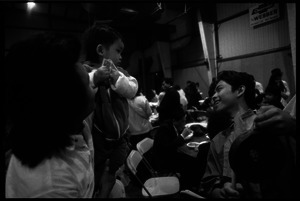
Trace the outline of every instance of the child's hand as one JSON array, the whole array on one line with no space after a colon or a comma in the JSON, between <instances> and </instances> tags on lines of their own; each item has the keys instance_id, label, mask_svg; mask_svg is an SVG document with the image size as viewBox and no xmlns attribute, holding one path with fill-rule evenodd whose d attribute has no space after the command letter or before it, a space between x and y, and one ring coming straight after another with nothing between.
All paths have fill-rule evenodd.
<instances>
[{"instance_id":1,"label":"child's hand","mask_svg":"<svg viewBox=\"0 0 300 201\"><path fill-rule=\"evenodd\" d=\"M110 83L114 85L115 85L115 84L118 79L120 75L119 71L112 69L110 75Z\"/></svg>"},{"instance_id":2,"label":"child's hand","mask_svg":"<svg viewBox=\"0 0 300 201\"><path fill-rule=\"evenodd\" d=\"M100 82L104 82L109 78L110 74L110 69L106 68L108 67L102 66L99 68L98 68L94 75L94 80L93 80L95 85L96 85Z\"/></svg>"}]
</instances>

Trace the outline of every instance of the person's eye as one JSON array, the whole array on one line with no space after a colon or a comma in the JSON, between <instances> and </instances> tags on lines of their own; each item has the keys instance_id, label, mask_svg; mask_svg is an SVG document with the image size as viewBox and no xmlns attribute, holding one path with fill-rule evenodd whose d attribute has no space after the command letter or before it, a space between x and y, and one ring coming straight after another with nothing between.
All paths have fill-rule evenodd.
<instances>
[{"instance_id":1,"label":"person's eye","mask_svg":"<svg viewBox=\"0 0 300 201\"><path fill-rule=\"evenodd\" d=\"M218 92L223 88L220 86L219 86L215 88L215 91Z\"/></svg>"}]
</instances>

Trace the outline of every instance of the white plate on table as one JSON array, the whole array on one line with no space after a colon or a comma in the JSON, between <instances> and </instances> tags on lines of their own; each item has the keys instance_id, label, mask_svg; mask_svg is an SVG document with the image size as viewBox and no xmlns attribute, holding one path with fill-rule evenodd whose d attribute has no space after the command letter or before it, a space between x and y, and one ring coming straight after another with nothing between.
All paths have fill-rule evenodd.
<instances>
[{"instance_id":1,"label":"white plate on table","mask_svg":"<svg viewBox=\"0 0 300 201\"><path fill-rule=\"evenodd\" d=\"M186 124L185 127L190 127L194 125L199 125L205 128L207 127L207 121L204 121L200 122L194 122Z\"/></svg>"}]
</instances>

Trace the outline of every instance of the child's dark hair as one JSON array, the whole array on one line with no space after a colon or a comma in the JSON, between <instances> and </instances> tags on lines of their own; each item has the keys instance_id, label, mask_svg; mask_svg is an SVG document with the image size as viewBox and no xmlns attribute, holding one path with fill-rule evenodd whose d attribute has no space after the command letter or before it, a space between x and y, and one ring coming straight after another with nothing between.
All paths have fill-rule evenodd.
<instances>
[{"instance_id":1,"label":"child's dark hair","mask_svg":"<svg viewBox=\"0 0 300 201\"><path fill-rule=\"evenodd\" d=\"M233 91L237 90L241 85L245 86L245 88L244 97L247 104L251 109L253 109L257 108L256 102L255 99L255 80L253 76L245 72L227 71L222 71L218 74L217 79L217 83L222 80L231 85Z\"/></svg>"},{"instance_id":2,"label":"child's dark hair","mask_svg":"<svg viewBox=\"0 0 300 201\"><path fill-rule=\"evenodd\" d=\"M96 51L97 46L100 44L107 48L111 45L117 40L119 39L123 40L121 34L111 27L104 25L95 23L94 25L86 30L83 37L83 51L85 55L87 61L96 62L100 61L99 60L99 56Z\"/></svg>"},{"instance_id":3,"label":"child's dark hair","mask_svg":"<svg viewBox=\"0 0 300 201\"><path fill-rule=\"evenodd\" d=\"M6 80L6 106L7 122L11 128L8 132L8 138L13 154L29 167L35 167L43 160L58 154L71 144L70 135L79 131L82 126L83 116L84 111L87 104L87 93L76 69L81 47L80 41L72 35L53 33L39 33L14 45L5 58Z\"/></svg>"}]
</instances>

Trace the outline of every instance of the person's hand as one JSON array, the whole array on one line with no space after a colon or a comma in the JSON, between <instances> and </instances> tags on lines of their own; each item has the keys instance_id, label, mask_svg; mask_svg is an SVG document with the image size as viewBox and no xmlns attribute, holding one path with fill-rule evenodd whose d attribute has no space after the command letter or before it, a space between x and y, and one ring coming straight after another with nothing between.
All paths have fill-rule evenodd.
<instances>
[{"instance_id":1,"label":"person's hand","mask_svg":"<svg viewBox=\"0 0 300 201\"><path fill-rule=\"evenodd\" d=\"M114 69L112 69L110 75L110 83L114 85L115 85L115 84L118 79L120 75L119 71Z\"/></svg>"},{"instance_id":2,"label":"person's hand","mask_svg":"<svg viewBox=\"0 0 300 201\"><path fill-rule=\"evenodd\" d=\"M255 125L255 129L258 129L271 128L278 131L283 131L285 132L294 131L296 127L296 121L289 113L282 110L276 107L270 105L268 106L263 106L257 111L257 115L255 119L254 120Z\"/></svg>"},{"instance_id":3,"label":"person's hand","mask_svg":"<svg viewBox=\"0 0 300 201\"><path fill-rule=\"evenodd\" d=\"M98 68L94 75L94 80L93 80L95 85L96 85L100 82L105 82L107 79L108 81L108 79L110 75L110 69L105 66L100 66L102 67Z\"/></svg>"},{"instance_id":4,"label":"person's hand","mask_svg":"<svg viewBox=\"0 0 300 201\"><path fill-rule=\"evenodd\" d=\"M242 185L239 183L237 183L235 189L232 185L232 183L228 182L226 182L223 187L224 188L216 188L212 191L211 196L213 198L231 199L239 199L241 196L241 192L242 194L243 189Z\"/></svg>"}]
</instances>

